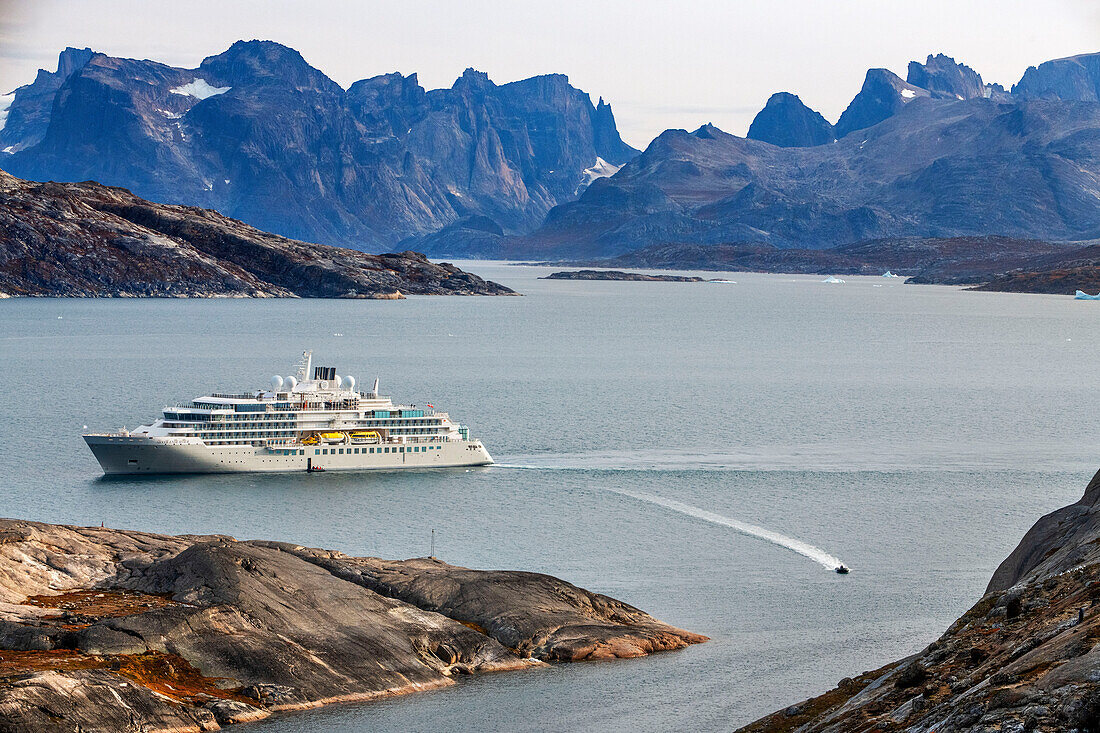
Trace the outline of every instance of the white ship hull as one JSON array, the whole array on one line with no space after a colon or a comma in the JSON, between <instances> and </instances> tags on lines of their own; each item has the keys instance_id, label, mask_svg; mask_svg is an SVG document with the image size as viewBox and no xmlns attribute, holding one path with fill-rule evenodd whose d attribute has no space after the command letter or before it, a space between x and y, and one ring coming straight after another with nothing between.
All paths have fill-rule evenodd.
<instances>
[{"instance_id":1,"label":"white ship hull","mask_svg":"<svg viewBox=\"0 0 1100 733\"><path fill-rule=\"evenodd\" d=\"M493 460L479 440L450 440L421 445L355 445L295 446L291 448L271 448L246 445L208 445L194 438L157 437L110 435L84 435L86 442L107 475L283 472L306 471L312 468L328 471L345 470L381 470L480 466L492 464Z\"/></svg>"}]
</instances>

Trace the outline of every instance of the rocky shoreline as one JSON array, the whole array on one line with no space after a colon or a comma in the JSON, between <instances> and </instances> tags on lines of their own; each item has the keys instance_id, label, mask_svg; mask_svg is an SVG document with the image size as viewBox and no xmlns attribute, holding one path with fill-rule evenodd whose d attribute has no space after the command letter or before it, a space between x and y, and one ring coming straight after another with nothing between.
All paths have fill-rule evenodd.
<instances>
[{"instance_id":1,"label":"rocky shoreline","mask_svg":"<svg viewBox=\"0 0 1100 733\"><path fill-rule=\"evenodd\" d=\"M671 627L624 603L536 572L470 570L429 558L401 561L351 557L338 552L269 541L238 541L226 536L171 536L124 530L0 520L0 731L13 732L213 731L224 725L265 718L273 712L398 695L452 685L460 675L537 668L549 662L637 657L706 641L706 637Z\"/></svg>"},{"instance_id":2,"label":"rocky shoreline","mask_svg":"<svg viewBox=\"0 0 1100 733\"><path fill-rule=\"evenodd\" d=\"M835 690L791 706L740 729L740 733L865 733L895 731L950 733L978 733L1038 731L1088 733L1100 729L1100 505L1100 471L1093 477L1080 501L1041 518L995 572L982 599L940 637L917 654L856 677L841 680Z\"/></svg>"},{"instance_id":3,"label":"rocky shoreline","mask_svg":"<svg viewBox=\"0 0 1100 733\"><path fill-rule=\"evenodd\" d=\"M539 279L580 280L633 281L656 282L706 282L703 278L691 276L661 275L655 275L620 271L616 270L598 270L587 269L583 270L555 272Z\"/></svg>"},{"instance_id":4,"label":"rocky shoreline","mask_svg":"<svg viewBox=\"0 0 1100 733\"><path fill-rule=\"evenodd\" d=\"M422 254L410 251L372 256L353 249L312 244L269 234L210 210L148 202L125 190L93 183L37 183L21 180L0 171L0 296L83 297L284 297L401 299L408 295L515 295L515 291L444 263L432 263Z\"/></svg>"}]
</instances>

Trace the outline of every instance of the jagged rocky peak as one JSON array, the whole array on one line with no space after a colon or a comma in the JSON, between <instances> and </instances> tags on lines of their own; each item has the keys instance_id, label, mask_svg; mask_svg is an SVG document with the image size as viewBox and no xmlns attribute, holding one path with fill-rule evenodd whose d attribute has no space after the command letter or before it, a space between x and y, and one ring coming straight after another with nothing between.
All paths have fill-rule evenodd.
<instances>
[{"instance_id":1,"label":"jagged rocky peak","mask_svg":"<svg viewBox=\"0 0 1100 733\"><path fill-rule=\"evenodd\" d=\"M97 54L85 61L78 52L66 52L62 66L73 71L64 94L58 82L18 94L6 130L0 130L5 169L27 179L68 181L93 180L125 187L156 201L209 207L272 231L305 240L383 252L404 239L428 234L470 215L486 215L512 234L534 228L554 205L573 198L596 175L613 171L638 153L619 138L611 111L557 73L497 86L485 73L470 68L449 88L426 91L414 75L388 74L358 81L347 92L305 61L297 51L273 41L240 41L191 70Z\"/></svg>"},{"instance_id":2,"label":"jagged rocky peak","mask_svg":"<svg viewBox=\"0 0 1100 733\"><path fill-rule=\"evenodd\" d=\"M748 130L747 137L782 147L809 147L832 142L834 138L833 126L819 113L806 106L797 95L786 92L778 92L771 96L762 110L754 119Z\"/></svg>"},{"instance_id":3,"label":"jagged rocky peak","mask_svg":"<svg viewBox=\"0 0 1100 733\"><path fill-rule=\"evenodd\" d=\"M399 137L408 133L414 124L428 114L428 102L425 89L421 86L415 73L408 76L396 72L358 81L352 84L347 93L347 103L355 115L368 129L378 133Z\"/></svg>"},{"instance_id":4,"label":"jagged rocky peak","mask_svg":"<svg viewBox=\"0 0 1100 733\"><path fill-rule=\"evenodd\" d=\"M954 98L962 100L985 96L985 86L980 75L968 66L957 62L952 58L943 54L933 55L929 54L924 64L914 61L910 61L906 81L910 84L927 90L935 96Z\"/></svg>"},{"instance_id":5,"label":"jagged rocky peak","mask_svg":"<svg viewBox=\"0 0 1100 733\"><path fill-rule=\"evenodd\" d=\"M287 84L297 88L336 93L343 92L339 86L321 72L308 64L298 51L273 41L266 40L236 41L226 52L203 59L199 69L200 74L211 76L220 83L231 86L243 86L255 84L276 83Z\"/></svg>"},{"instance_id":6,"label":"jagged rocky peak","mask_svg":"<svg viewBox=\"0 0 1100 733\"><path fill-rule=\"evenodd\" d=\"M72 47L68 47L60 53L56 72L62 79L66 78L75 71L80 69L91 59L94 54L91 48L78 49Z\"/></svg>"},{"instance_id":7,"label":"jagged rocky peak","mask_svg":"<svg viewBox=\"0 0 1100 733\"><path fill-rule=\"evenodd\" d=\"M491 81L487 73L469 67L464 70L462 74L455 82L452 86L452 89L458 91L482 91L496 87L495 83Z\"/></svg>"},{"instance_id":8,"label":"jagged rocky peak","mask_svg":"<svg viewBox=\"0 0 1100 733\"><path fill-rule=\"evenodd\" d=\"M37 144L45 134L48 125L53 96L69 76L83 68L95 54L90 48L79 49L68 47L59 54L57 69L54 73L41 68L34 81L15 90L8 106L6 118L0 120L0 150L10 154Z\"/></svg>"},{"instance_id":9,"label":"jagged rocky peak","mask_svg":"<svg viewBox=\"0 0 1100 733\"><path fill-rule=\"evenodd\" d=\"M1039 98L1094 102L1100 101L1100 53L1092 53L1044 62L1037 67L1029 67L1021 79L1012 89L1012 94L1027 98Z\"/></svg>"},{"instance_id":10,"label":"jagged rocky peak","mask_svg":"<svg viewBox=\"0 0 1100 733\"><path fill-rule=\"evenodd\" d=\"M636 156L639 152L621 139L611 107L601 96L592 113L592 122L595 147L599 156L608 162L617 165L621 165Z\"/></svg>"},{"instance_id":11,"label":"jagged rocky peak","mask_svg":"<svg viewBox=\"0 0 1100 733\"><path fill-rule=\"evenodd\" d=\"M889 70L881 68L868 70L863 86L860 91L842 114L835 127L837 139L841 138L853 131L870 127L894 115L908 103L918 98L931 96L930 91L906 82Z\"/></svg>"}]
</instances>

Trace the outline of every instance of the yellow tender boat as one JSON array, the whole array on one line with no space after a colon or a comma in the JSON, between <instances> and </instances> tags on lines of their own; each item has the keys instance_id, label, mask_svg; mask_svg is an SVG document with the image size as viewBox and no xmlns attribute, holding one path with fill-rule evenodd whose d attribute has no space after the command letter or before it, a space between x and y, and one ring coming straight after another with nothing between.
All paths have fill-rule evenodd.
<instances>
[{"instance_id":1,"label":"yellow tender boat","mask_svg":"<svg viewBox=\"0 0 1100 733\"><path fill-rule=\"evenodd\" d=\"M352 441L357 443L370 442L380 442L380 437L378 432L372 430L370 431L360 431L352 432L350 435Z\"/></svg>"},{"instance_id":2,"label":"yellow tender boat","mask_svg":"<svg viewBox=\"0 0 1100 733\"><path fill-rule=\"evenodd\" d=\"M340 432L325 432L321 434L321 438L326 442L334 443L337 442L344 442L348 436L344 433Z\"/></svg>"},{"instance_id":3,"label":"yellow tender boat","mask_svg":"<svg viewBox=\"0 0 1100 733\"><path fill-rule=\"evenodd\" d=\"M301 443L304 445L310 446L319 444L320 441L317 434L311 434L301 440Z\"/></svg>"}]
</instances>

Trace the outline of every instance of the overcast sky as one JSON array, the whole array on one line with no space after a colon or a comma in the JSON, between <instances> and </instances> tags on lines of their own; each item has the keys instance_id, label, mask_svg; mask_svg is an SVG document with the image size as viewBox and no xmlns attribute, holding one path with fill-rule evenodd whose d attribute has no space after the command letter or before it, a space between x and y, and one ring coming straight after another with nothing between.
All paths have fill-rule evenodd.
<instances>
[{"instance_id":1,"label":"overcast sky","mask_svg":"<svg viewBox=\"0 0 1100 733\"><path fill-rule=\"evenodd\" d=\"M549 72L566 73L574 85L611 103L624 139L641 148L666 127L694 128L707 121L742 136L755 114L774 91L791 91L834 122L860 87L867 67L886 67L904 77L907 61L941 51L975 68L987 80L1012 85L1029 65L1078 53L1100 51L1100 3L1095 0L785 0L682 0L676 3L629 0L479 0L171 0L0 0L0 94L32 80L38 68L55 69L57 53L66 46L89 47L116 56L146 58L190 68L239 39L271 39L298 49L308 61L346 88L354 80L392 71L416 73L425 88L449 87L466 66L484 70L497 84Z\"/></svg>"}]
</instances>

